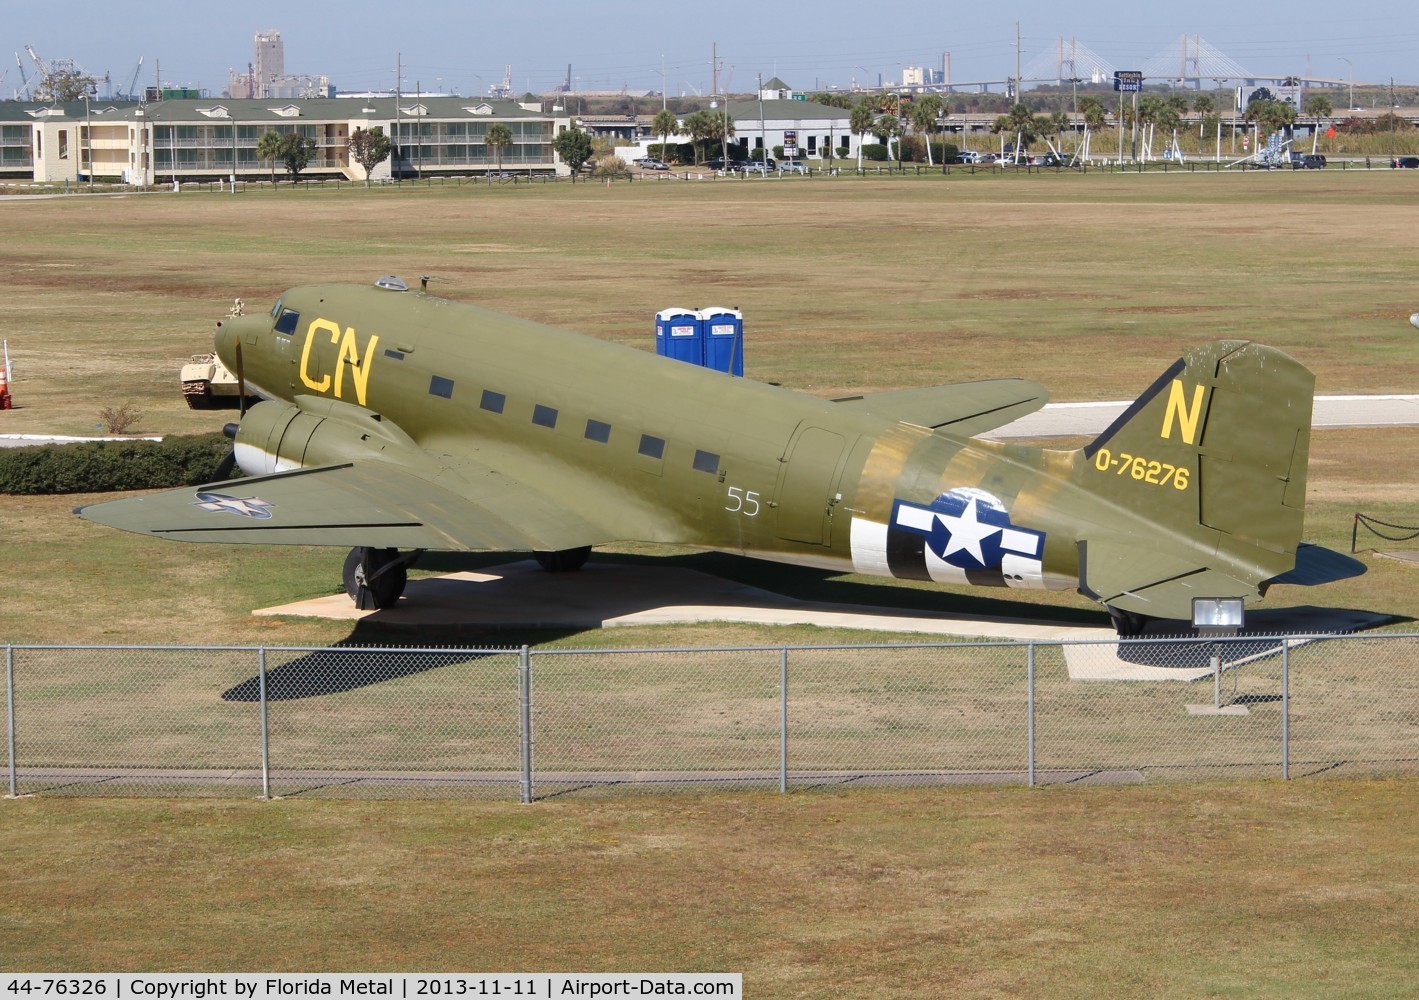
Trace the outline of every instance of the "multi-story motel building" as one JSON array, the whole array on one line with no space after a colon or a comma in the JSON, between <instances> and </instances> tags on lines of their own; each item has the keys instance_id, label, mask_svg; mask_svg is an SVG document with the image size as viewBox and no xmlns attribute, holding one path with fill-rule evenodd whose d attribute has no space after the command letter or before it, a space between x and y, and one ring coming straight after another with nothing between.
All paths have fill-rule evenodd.
<instances>
[{"instance_id":1,"label":"multi-story motel building","mask_svg":"<svg viewBox=\"0 0 1419 1000\"><path fill-rule=\"evenodd\" d=\"M148 186L195 180L259 179L284 176L284 164L259 159L258 144L266 132L297 133L315 140L315 151L302 177L365 180L365 172L349 153L348 140L357 129L378 126L395 142L397 153L373 170L370 179L480 174L496 171L568 173L551 146L555 135L570 126L572 120L509 100L408 96L398 99L172 99L140 105L90 100L57 105L0 101L0 181L75 182L89 178ZM488 129L494 122L508 127L512 142L500 151L486 144Z\"/></svg>"}]
</instances>

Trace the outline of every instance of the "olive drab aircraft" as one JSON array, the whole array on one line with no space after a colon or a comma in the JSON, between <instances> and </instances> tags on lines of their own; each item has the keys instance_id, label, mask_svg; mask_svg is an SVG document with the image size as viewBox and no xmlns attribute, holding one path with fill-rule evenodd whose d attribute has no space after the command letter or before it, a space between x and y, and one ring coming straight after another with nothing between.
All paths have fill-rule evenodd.
<instances>
[{"instance_id":1,"label":"olive drab aircraft","mask_svg":"<svg viewBox=\"0 0 1419 1000\"><path fill-rule=\"evenodd\" d=\"M1151 618L1189 619L1194 598L1259 599L1274 582L1317 584L1363 572L1363 564L1301 541L1314 376L1281 351L1247 341L1220 341L1189 350L1093 441L1078 450L1054 450L976 437L1045 405L1047 392L1035 382L1006 378L825 400L415 291L389 276L369 285L315 285L288 290L266 314L228 318L217 325L216 352L259 401L227 430L235 444L217 483L86 506L76 513L112 527L183 541L349 546L344 587L361 608L388 608L401 597L409 567L424 550L530 550L547 571L577 570L595 545L630 540L685 545L805 566L946 584L1076 590L1107 608L1120 634L1137 634ZM248 478L230 478L234 461Z\"/></svg>"}]
</instances>

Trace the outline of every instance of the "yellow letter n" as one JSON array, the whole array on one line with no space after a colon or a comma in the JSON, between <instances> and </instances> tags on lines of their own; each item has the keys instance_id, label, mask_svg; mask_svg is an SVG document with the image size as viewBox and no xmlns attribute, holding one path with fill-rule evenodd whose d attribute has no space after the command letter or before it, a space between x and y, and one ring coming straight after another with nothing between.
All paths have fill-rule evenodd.
<instances>
[{"instance_id":1,"label":"yellow letter n","mask_svg":"<svg viewBox=\"0 0 1419 1000\"><path fill-rule=\"evenodd\" d=\"M1180 379L1174 379L1171 385L1160 437L1167 440L1171 435L1175 413L1176 414L1181 435L1184 442L1191 445L1196 443L1198 424L1202 411L1204 388L1202 384L1195 385L1191 405L1187 403L1184 385Z\"/></svg>"}]
</instances>

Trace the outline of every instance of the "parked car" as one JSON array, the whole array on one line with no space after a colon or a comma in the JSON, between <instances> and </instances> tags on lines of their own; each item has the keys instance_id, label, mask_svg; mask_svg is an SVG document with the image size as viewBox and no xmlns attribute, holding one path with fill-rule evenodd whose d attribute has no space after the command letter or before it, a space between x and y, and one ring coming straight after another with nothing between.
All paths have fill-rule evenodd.
<instances>
[{"instance_id":1,"label":"parked car","mask_svg":"<svg viewBox=\"0 0 1419 1000\"><path fill-rule=\"evenodd\" d=\"M776 162L772 157L762 162L756 161L745 162L736 169L741 169L746 173L756 173L765 174L775 171L777 166Z\"/></svg>"},{"instance_id":2,"label":"parked car","mask_svg":"<svg viewBox=\"0 0 1419 1000\"><path fill-rule=\"evenodd\" d=\"M779 173L810 174L810 168L806 165L798 161L790 160L778 165Z\"/></svg>"},{"instance_id":3,"label":"parked car","mask_svg":"<svg viewBox=\"0 0 1419 1000\"><path fill-rule=\"evenodd\" d=\"M669 169L669 165L663 161L655 158L643 158L637 162L641 169L646 170L663 171Z\"/></svg>"},{"instance_id":4,"label":"parked car","mask_svg":"<svg viewBox=\"0 0 1419 1000\"><path fill-rule=\"evenodd\" d=\"M1325 156L1320 154L1302 154L1292 152L1291 157L1291 169L1323 169L1327 162Z\"/></svg>"},{"instance_id":5,"label":"parked car","mask_svg":"<svg viewBox=\"0 0 1419 1000\"><path fill-rule=\"evenodd\" d=\"M743 169L743 161L736 160L732 159L728 160L722 157L715 157L706 163L706 168L714 171L727 170L739 170Z\"/></svg>"},{"instance_id":6,"label":"parked car","mask_svg":"<svg viewBox=\"0 0 1419 1000\"><path fill-rule=\"evenodd\" d=\"M1036 164L1043 167L1063 167L1068 165L1066 160L1058 154L1054 152L1049 152L1037 157Z\"/></svg>"},{"instance_id":7,"label":"parked car","mask_svg":"<svg viewBox=\"0 0 1419 1000\"><path fill-rule=\"evenodd\" d=\"M1409 156L1407 157L1400 157L1391 161L1391 168L1400 168L1419 169L1419 157Z\"/></svg>"}]
</instances>

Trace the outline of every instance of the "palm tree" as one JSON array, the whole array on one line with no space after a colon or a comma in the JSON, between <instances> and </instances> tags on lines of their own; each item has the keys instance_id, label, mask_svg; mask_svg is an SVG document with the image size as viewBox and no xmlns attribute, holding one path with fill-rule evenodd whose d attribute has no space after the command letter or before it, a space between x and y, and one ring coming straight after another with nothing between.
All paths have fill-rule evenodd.
<instances>
[{"instance_id":1,"label":"palm tree","mask_svg":"<svg viewBox=\"0 0 1419 1000\"><path fill-rule=\"evenodd\" d=\"M878 118L872 127L873 133L884 141L888 148L888 160L891 160L891 141L894 137L898 139L897 148L897 158L899 167L901 163L901 143L900 139L903 133L903 124L901 119L895 115L887 114Z\"/></svg>"},{"instance_id":2,"label":"palm tree","mask_svg":"<svg viewBox=\"0 0 1419 1000\"><path fill-rule=\"evenodd\" d=\"M668 152L668 136L680 134L680 126L677 116L667 109L663 109L655 115L652 124L652 133L661 136L661 159L668 162L670 158Z\"/></svg>"},{"instance_id":3,"label":"palm tree","mask_svg":"<svg viewBox=\"0 0 1419 1000\"><path fill-rule=\"evenodd\" d=\"M1049 116L1051 130L1055 136L1057 145L1062 147L1062 133L1071 126L1072 120L1069 114L1062 110L1057 110ZM1062 148L1055 151L1062 153Z\"/></svg>"},{"instance_id":4,"label":"palm tree","mask_svg":"<svg viewBox=\"0 0 1419 1000\"><path fill-rule=\"evenodd\" d=\"M859 137L858 148L858 169L862 170L862 137L873 130L875 122L875 114L869 101L865 99L852 108L849 119L850 131Z\"/></svg>"},{"instance_id":5,"label":"palm tree","mask_svg":"<svg viewBox=\"0 0 1419 1000\"><path fill-rule=\"evenodd\" d=\"M709 139L714 128L716 116L705 110L698 110L686 116L682 124L683 134L687 135L691 140L694 158L694 165L699 166L703 144Z\"/></svg>"},{"instance_id":6,"label":"palm tree","mask_svg":"<svg viewBox=\"0 0 1419 1000\"><path fill-rule=\"evenodd\" d=\"M926 94L913 104L911 112L911 120L914 131L925 134L929 165L934 166L931 144L931 140L937 121L941 114L943 102L938 94Z\"/></svg>"},{"instance_id":7,"label":"palm tree","mask_svg":"<svg viewBox=\"0 0 1419 1000\"><path fill-rule=\"evenodd\" d=\"M282 137L280 133L273 130L263 134L258 141L257 154L259 159L269 161L271 166L271 179L274 186L275 180L274 164L280 156Z\"/></svg>"},{"instance_id":8,"label":"palm tree","mask_svg":"<svg viewBox=\"0 0 1419 1000\"><path fill-rule=\"evenodd\" d=\"M487 148L495 153L498 172L501 172L503 151L512 144L513 137L511 131L507 125L500 123L494 123L488 127L484 141Z\"/></svg>"}]
</instances>

